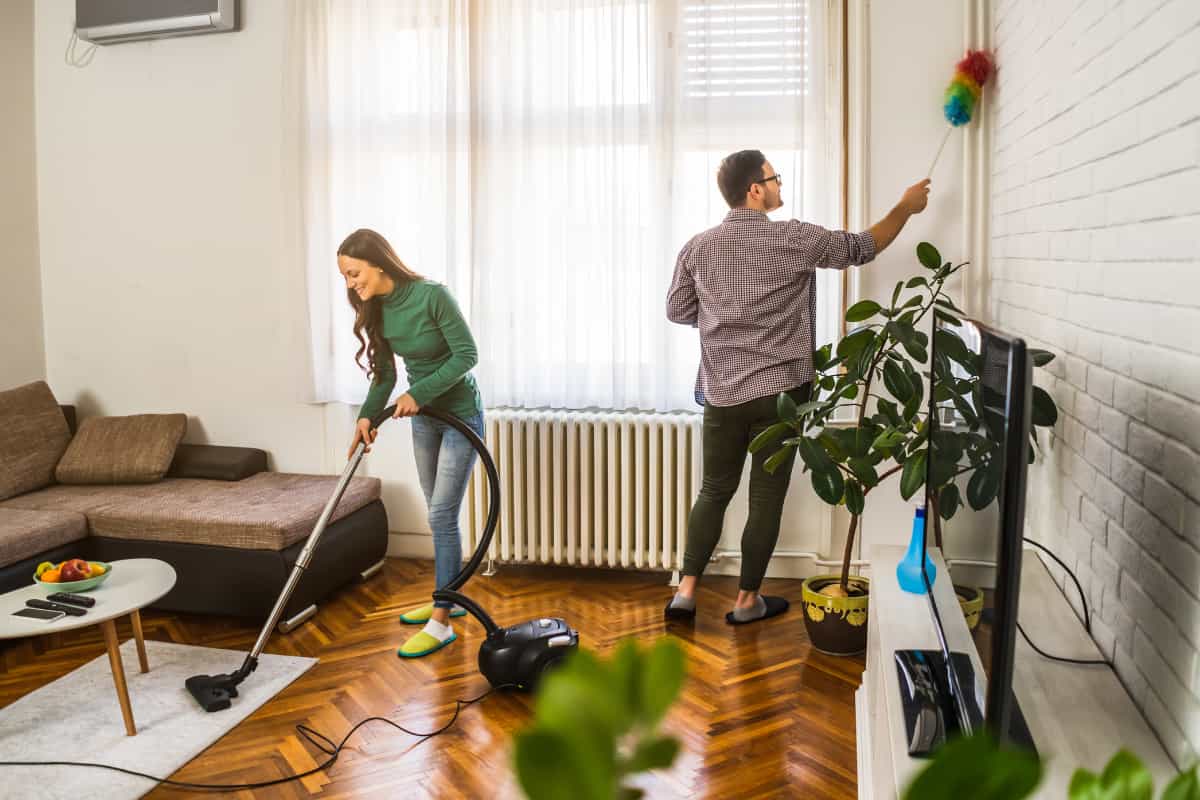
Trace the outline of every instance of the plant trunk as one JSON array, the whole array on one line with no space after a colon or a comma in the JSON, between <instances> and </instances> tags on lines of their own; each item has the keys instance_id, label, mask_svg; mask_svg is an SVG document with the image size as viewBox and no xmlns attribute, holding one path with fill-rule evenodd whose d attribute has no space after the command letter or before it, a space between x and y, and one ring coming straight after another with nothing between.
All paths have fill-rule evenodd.
<instances>
[{"instance_id":1,"label":"plant trunk","mask_svg":"<svg viewBox=\"0 0 1200 800\"><path fill-rule=\"evenodd\" d=\"M851 562L856 531L860 516L852 514L845 547L840 583L842 589L849 595L848 584L849 571Z\"/></svg>"}]
</instances>

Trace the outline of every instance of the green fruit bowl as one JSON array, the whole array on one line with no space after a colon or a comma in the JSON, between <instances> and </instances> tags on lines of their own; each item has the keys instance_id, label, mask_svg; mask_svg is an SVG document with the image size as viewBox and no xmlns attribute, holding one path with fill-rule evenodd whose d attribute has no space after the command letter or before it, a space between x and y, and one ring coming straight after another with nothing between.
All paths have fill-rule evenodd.
<instances>
[{"instance_id":1,"label":"green fruit bowl","mask_svg":"<svg viewBox=\"0 0 1200 800\"><path fill-rule=\"evenodd\" d=\"M36 584L46 590L48 594L56 592L77 593L92 590L107 580L112 573L112 565L106 562L95 562L102 565L106 568L103 574L78 581L66 582L44 582L35 575L34 579Z\"/></svg>"}]
</instances>

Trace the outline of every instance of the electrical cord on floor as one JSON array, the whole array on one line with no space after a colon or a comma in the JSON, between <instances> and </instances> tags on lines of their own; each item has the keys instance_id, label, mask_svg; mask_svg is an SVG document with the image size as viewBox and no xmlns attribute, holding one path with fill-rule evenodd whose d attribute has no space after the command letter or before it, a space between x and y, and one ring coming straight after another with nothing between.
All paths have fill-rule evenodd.
<instances>
[{"instance_id":1,"label":"electrical cord on floor","mask_svg":"<svg viewBox=\"0 0 1200 800\"><path fill-rule=\"evenodd\" d=\"M405 733L419 738L417 745L444 732L455 723L461 710L484 699L500 689L515 688L515 684L503 684L492 688L477 697L467 700L457 699L454 713L446 724L434 731L427 733L413 731L385 717L368 717L356 723L336 746L329 738L302 724L296 725L296 730L317 749L329 756L323 763L303 773L267 781L242 784L205 784L176 781L110 765L85 762L57 761L0 761L0 767L9 766L79 766L106 769L155 781L160 784L180 788L213 791L240 791L267 787L298 780L326 769L336 761L346 743L359 728L369 722L376 721L384 722Z\"/></svg>"},{"instance_id":2,"label":"electrical cord on floor","mask_svg":"<svg viewBox=\"0 0 1200 800\"><path fill-rule=\"evenodd\" d=\"M1090 638L1091 634L1090 617L1086 597L1081 585L1073 572L1057 555L1041 544L1023 536L1023 541L1036 547L1048 555L1064 569L1076 586L1081 600L1085 630ZM1018 621L1017 626L1019 632L1032 649L1040 655L1051 660L1080 665L1102 665L1114 667L1107 659L1098 660L1094 659L1076 659L1049 654L1038 647L1031 639Z\"/></svg>"}]
</instances>

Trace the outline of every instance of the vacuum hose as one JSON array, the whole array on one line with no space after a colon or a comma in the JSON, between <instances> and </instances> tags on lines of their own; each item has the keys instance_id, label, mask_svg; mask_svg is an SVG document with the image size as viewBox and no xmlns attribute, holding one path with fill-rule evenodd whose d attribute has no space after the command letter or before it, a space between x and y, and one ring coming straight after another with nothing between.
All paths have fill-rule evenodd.
<instances>
[{"instance_id":1,"label":"vacuum hose","mask_svg":"<svg viewBox=\"0 0 1200 800\"><path fill-rule=\"evenodd\" d=\"M497 469L484 442L476 432L457 416L431 407L422 407L418 413L440 421L451 426L465 437L477 452L488 478L490 497L488 512L483 533L471 557L451 581L433 593L433 600L455 603L467 610L482 624L489 635L499 630L499 627L479 605L458 591L477 570L490 546L498 519L500 507L500 483ZM378 428L394 414L394 404L380 412L371 422L372 429Z\"/></svg>"}]
</instances>

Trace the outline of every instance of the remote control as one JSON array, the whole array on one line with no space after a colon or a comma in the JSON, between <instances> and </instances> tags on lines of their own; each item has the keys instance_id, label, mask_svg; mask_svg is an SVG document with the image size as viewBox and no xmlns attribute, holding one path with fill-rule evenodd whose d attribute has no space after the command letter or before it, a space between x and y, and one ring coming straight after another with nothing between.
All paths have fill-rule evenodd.
<instances>
[{"instance_id":1,"label":"remote control","mask_svg":"<svg viewBox=\"0 0 1200 800\"><path fill-rule=\"evenodd\" d=\"M47 600L59 602L89 608L93 607L96 602L95 598L76 594L61 592L56 592L48 595Z\"/></svg>"},{"instance_id":2,"label":"remote control","mask_svg":"<svg viewBox=\"0 0 1200 800\"><path fill-rule=\"evenodd\" d=\"M60 611L73 616L82 616L87 613L85 609L62 603L58 603L35 599L30 599L26 601L26 606L47 610Z\"/></svg>"}]
</instances>

